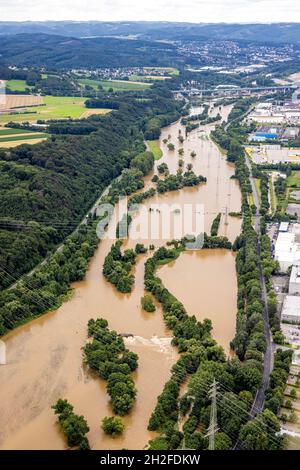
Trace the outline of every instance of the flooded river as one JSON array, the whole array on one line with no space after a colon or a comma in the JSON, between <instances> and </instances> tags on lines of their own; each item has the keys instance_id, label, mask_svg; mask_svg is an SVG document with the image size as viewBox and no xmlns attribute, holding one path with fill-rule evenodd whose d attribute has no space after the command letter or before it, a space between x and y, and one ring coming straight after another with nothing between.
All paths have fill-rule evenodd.
<instances>
[{"instance_id":1,"label":"flooded river","mask_svg":"<svg viewBox=\"0 0 300 470\"><path fill-rule=\"evenodd\" d=\"M164 284L186 307L188 314L195 315L198 320L202 321L206 318L211 319L213 326L213 336L228 354L230 349L229 345L235 334L237 289L235 273L235 256L231 251L223 249L213 250L207 249L203 249L198 251L186 251L175 261L164 266L159 271L159 276L162 280ZM180 278L180 282L175 281Z\"/></svg>"},{"instance_id":2,"label":"flooded river","mask_svg":"<svg viewBox=\"0 0 300 470\"><path fill-rule=\"evenodd\" d=\"M89 438L92 449L142 449L153 435L147 431L147 424L157 399L170 375L170 368L177 358L176 350L170 346L170 332L165 328L159 304L155 313L147 313L141 310L140 299L143 294L144 263L148 255L139 255L135 270L135 287L130 295L119 294L114 287L105 280L102 274L103 263L113 241L105 238L100 244L91 262L85 281L73 284L74 295L56 311L47 314L9 333L4 339L7 351L7 364L0 367L0 449L64 449L66 445L50 406L60 397L67 398L74 406L75 412L85 416L90 426ZM178 122L162 130L160 143L164 155L155 166L165 161L173 174L178 168L178 148L183 147L185 165L192 162L195 173L207 176L207 183L194 188L158 195L146 202L147 208L156 203L204 204L205 230L209 232L212 221L218 213L222 213L219 234L234 240L240 231L241 221L227 214L240 210L241 198L237 181L230 178L235 171L208 136L213 125L203 126L193 131L181 145L178 140L179 129L185 130ZM160 269L160 274L165 284L186 306L189 313L194 314L200 319L211 318L213 322L213 335L227 352L234 333L236 308L236 281L233 254L225 250L203 250L195 252L185 252L173 263ZM105 436L99 428L103 416L112 415L105 390L106 383L93 375L82 363L82 349L86 341L87 320L98 317L107 318L110 327L121 333L134 334L133 338L126 339L127 347L139 355L139 367L134 377L138 391L136 404L131 414L124 418L126 429L122 437L114 439ZM176 151L169 151L163 140L170 135ZM159 246L167 241L159 237L146 242ZM232 107L224 107L222 114L225 120ZM124 246L133 247L137 241L129 239ZM153 184L148 176L145 186L145 190ZM196 152L196 157L190 157L192 151ZM134 219L132 225L132 231L136 228Z\"/></svg>"}]
</instances>

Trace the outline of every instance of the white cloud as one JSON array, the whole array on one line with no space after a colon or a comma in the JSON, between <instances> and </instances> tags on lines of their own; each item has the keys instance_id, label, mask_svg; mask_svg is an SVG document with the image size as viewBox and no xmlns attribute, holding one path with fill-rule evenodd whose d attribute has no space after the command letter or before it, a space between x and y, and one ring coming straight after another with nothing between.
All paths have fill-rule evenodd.
<instances>
[{"instance_id":1,"label":"white cloud","mask_svg":"<svg viewBox=\"0 0 300 470\"><path fill-rule=\"evenodd\" d=\"M174 0L42 0L0 0L0 20L29 20L33 21L42 20L71 20L82 21L89 20L116 21L133 20L166 21L213 22L271 22L300 21L300 0Z\"/></svg>"}]
</instances>

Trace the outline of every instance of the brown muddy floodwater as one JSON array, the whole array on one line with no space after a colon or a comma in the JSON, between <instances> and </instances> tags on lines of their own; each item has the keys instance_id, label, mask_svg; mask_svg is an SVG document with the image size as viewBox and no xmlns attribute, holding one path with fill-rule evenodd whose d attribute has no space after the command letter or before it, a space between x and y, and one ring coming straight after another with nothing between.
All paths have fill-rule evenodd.
<instances>
[{"instance_id":1,"label":"brown muddy floodwater","mask_svg":"<svg viewBox=\"0 0 300 470\"><path fill-rule=\"evenodd\" d=\"M141 311L140 299L144 292L143 284L145 255L139 255L135 270L135 287L130 295L119 294L114 287L105 280L102 274L102 266L113 240L105 239L100 244L91 262L85 281L73 284L74 295L56 311L47 314L15 330L4 337L7 351L7 364L0 367L0 449L65 449L66 445L50 406L60 397L67 398L74 406L74 412L85 415L90 427L89 438L92 449L142 449L154 434L147 431L147 424L157 399L170 375L171 366L177 359L176 350L170 346L170 332L165 328L159 304L155 314ZM191 133L181 146L178 140L178 130L183 128L179 122L163 129L160 141L163 157L156 165L166 161L171 172L175 173L178 167L178 148L183 146L185 165L192 162L194 171L207 177L207 183L194 188L158 195L146 202L147 210L156 203L177 204L204 204L205 230L209 232L212 220L218 213L222 213L219 234L234 240L240 230L241 220L228 216L229 211L240 211L241 199L238 183L231 178L234 170L208 136L214 125L202 126ZM227 352L234 333L236 306L236 280L233 254L224 250L204 250L195 252L185 252L171 265L161 268L160 273L166 285L186 306L189 313L194 314L200 319L211 318L213 322L213 335ZM139 354L139 367L135 375L138 392L136 404L130 415L124 418L126 429L122 437L114 439L105 436L99 428L103 416L112 415L105 389L106 383L93 375L83 364L82 350L86 341L87 320L98 317L107 318L110 327L121 333L130 333L135 336L126 340L127 347ZM159 246L168 241L159 234L157 238L140 237L142 241ZM176 151L169 151L163 140L169 136L176 147ZM232 107L224 107L221 112L225 120ZM138 240L129 239L124 246L133 247ZM151 186L151 177L145 179L145 190ZM158 223L161 213L154 212L154 223ZM131 232L137 229L137 217L132 222ZM192 150L198 155L194 158L190 156ZM212 116L219 111L213 108Z\"/></svg>"},{"instance_id":2,"label":"brown muddy floodwater","mask_svg":"<svg viewBox=\"0 0 300 470\"><path fill-rule=\"evenodd\" d=\"M170 290L185 306L189 315L195 315L198 320L202 321L206 318L211 319L213 326L213 336L216 340L224 349L227 354L229 353L230 343L234 336L235 332L237 289L235 273L235 256L231 251L223 249L215 250L203 249L198 251L187 251L181 254L179 258L173 262L160 268L158 273L166 288ZM175 281L180 278L180 282Z\"/></svg>"}]
</instances>

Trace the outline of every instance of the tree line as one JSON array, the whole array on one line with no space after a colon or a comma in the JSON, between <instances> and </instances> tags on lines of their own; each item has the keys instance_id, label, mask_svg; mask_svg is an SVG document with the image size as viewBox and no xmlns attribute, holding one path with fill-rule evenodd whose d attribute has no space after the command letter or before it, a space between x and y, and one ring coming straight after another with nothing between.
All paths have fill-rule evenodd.
<instances>
[{"instance_id":1,"label":"tree line","mask_svg":"<svg viewBox=\"0 0 300 470\"><path fill-rule=\"evenodd\" d=\"M73 406L65 399L59 399L52 408L57 416L58 414L58 421L62 430L67 440L68 447L74 448L74 447L80 450L89 450L90 448L89 442L86 435L89 431L89 427L85 418L74 413Z\"/></svg>"}]
</instances>

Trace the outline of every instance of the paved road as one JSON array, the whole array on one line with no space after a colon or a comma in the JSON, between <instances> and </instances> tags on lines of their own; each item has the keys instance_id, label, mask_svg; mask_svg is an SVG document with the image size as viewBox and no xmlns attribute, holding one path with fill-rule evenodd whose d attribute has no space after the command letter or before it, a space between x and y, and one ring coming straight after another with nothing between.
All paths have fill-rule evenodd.
<instances>
[{"instance_id":1,"label":"paved road","mask_svg":"<svg viewBox=\"0 0 300 470\"><path fill-rule=\"evenodd\" d=\"M259 266L260 270L260 281L262 289L262 298L264 306L263 314L264 326L264 333L266 340L266 344L267 348L264 357L264 362L262 386L260 388L257 392L256 396L251 409L251 414L254 418L255 415L263 410L265 399L265 393L269 386L270 376L273 366L273 360L274 344L273 346L269 322L267 295L265 280L261 266ZM252 173L251 164L247 155L245 155L246 163L250 173L250 178L253 194L253 198L257 211L254 217L254 226L259 238L260 236L260 215L259 210L260 206L260 202L257 190ZM237 119L241 120L250 112L249 108L243 115ZM228 128L233 121L226 123L225 130L226 132ZM259 255L261 249L260 242L258 240L258 249ZM240 447L237 444L236 448Z\"/></svg>"},{"instance_id":2,"label":"paved road","mask_svg":"<svg viewBox=\"0 0 300 470\"><path fill-rule=\"evenodd\" d=\"M300 85L297 83L289 83L291 84L283 85L266 86L256 87L240 87L232 89L233 88L221 88L223 89L212 88L200 89L196 90L200 93L220 91L218 92L224 91L224 93L230 91L236 92L239 91L251 91L256 92L268 90L273 91L290 89L294 89L298 87ZM185 90L173 90L173 93L179 93ZM296 89L296 91L294 92L300 91Z\"/></svg>"},{"instance_id":3,"label":"paved road","mask_svg":"<svg viewBox=\"0 0 300 470\"><path fill-rule=\"evenodd\" d=\"M273 358L274 346L272 342L272 338L270 329L269 320L267 298L267 292L264 275L260 265L260 281L262 289L262 298L264 305L263 317L264 321L264 333L266 340L267 348L264 357L264 365L262 386L261 386L256 395L251 411L251 415L254 417L255 415L263 410L265 398L265 393L269 386L270 374L273 367ZM254 203L257 208L257 212L255 215L255 229L259 237L260 234L260 216L259 212L260 202L256 186L252 174L251 163L246 155L246 163L250 172L250 180L253 192ZM260 255L261 247L259 240L258 245L258 251Z\"/></svg>"},{"instance_id":4,"label":"paved road","mask_svg":"<svg viewBox=\"0 0 300 470\"><path fill-rule=\"evenodd\" d=\"M264 275L260 264L260 282L262 289L262 298L264 305L263 315L264 325L264 336L265 334L267 348L264 356L263 373L262 384L259 390L257 391L250 413L253 419L258 413L263 411L265 399L265 391L269 388L270 374L273 368L273 360L274 346L272 342L272 338L270 329L269 320L267 298L267 292ZM252 175L252 170L250 162L246 155L246 163L250 173L250 180L252 188L254 204L256 205L257 211L254 217L254 227L259 237L260 235L260 216L259 212L260 202L253 176ZM243 444L239 439L234 446L234 450L243 450ZM261 248L260 241L258 241L258 252L260 255Z\"/></svg>"}]
</instances>

